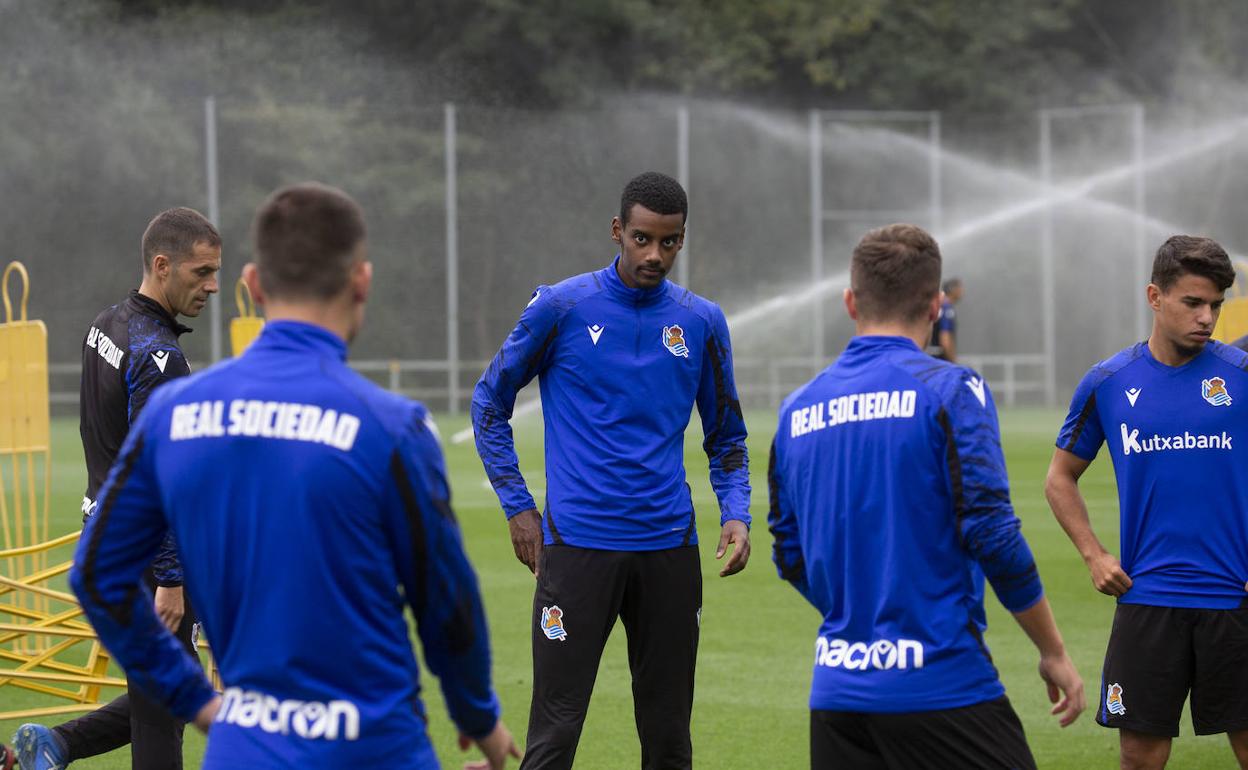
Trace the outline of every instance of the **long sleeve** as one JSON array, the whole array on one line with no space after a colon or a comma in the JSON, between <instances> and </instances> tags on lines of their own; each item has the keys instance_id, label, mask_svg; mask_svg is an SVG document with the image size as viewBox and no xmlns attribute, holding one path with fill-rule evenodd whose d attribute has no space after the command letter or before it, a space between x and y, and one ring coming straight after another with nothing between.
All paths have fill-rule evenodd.
<instances>
[{"instance_id":1,"label":"long sleeve","mask_svg":"<svg viewBox=\"0 0 1248 770\"><path fill-rule=\"evenodd\" d=\"M135 358L129 364L127 374L128 400L128 414L131 425L135 424L141 415L144 407L155 389L171 380L189 375L190 368L182 352L175 345L167 345L158 349L137 349L130 354ZM152 563L153 572L157 585L163 587L175 587L183 585L184 576L172 533L166 533Z\"/></svg>"},{"instance_id":2,"label":"long sleeve","mask_svg":"<svg viewBox=\"0 0 1248 770\"><path fill-rule=\"evenodd\" d=\"M800 545L798 518L783 484L783 474L778 456L779 431L771 446L768 473L769 502L768 523L773 539L773 550L772 557L780 577L790 583L801 595L822 612L810 589L805 566L805 560ZM784 429L783 423L779 428Z\"/></svg>"},{"instance_id":3,"label":"long sleeve","mask_svg":"<svg viewBox=\"0 0 1248 770\"><path fill-rule=\"evenodd\" d=\"M130 680L154 698L168 705L175 715L189 722L214 694L201 669L156 616L152 597L142 582L142 573L155 555L167 530L154 468L153 450L147 445L148 420L141 419L132 428L100 494L96 512L88 521L78 546L69 581L102 642L122 666Z\"/></svg>"},{"instance_id":4,"label":"long sleeve","mask_svg":"<svg viewBox=\"0 0 1248 770\"><path fill-rule=\"evenodd\" d=\"M735 385L730 339L725 318L719 308L715 307L696 400L705 436L703 446L709 461L710 481L719 501L722 524L729 520L740 520L748 526L752 520L749 513L750 493L746 429Z\"/></svg>"},{"instance_id":5,"label":"long sleeve","mask_svg":"<svg viewBox=\"0 0 1248 770\"><path fill-rule=\"evenodd\" d=\"M534 378L549 362L552 346L558 330L558 311L550 288L542 286L538 288L512 331L475 387L471 407L471 415L477 450L505 514L509 518L522 511L537 508L520 471L510 421L518 392Z\"/></svg>"},{"instance_id":6,"label":"long sleeve","mask_svg":"<svg viewBox=\"0 0 1248 770\"><path fill-rule=\"evenodd\" d=\"M1021 532L1021 524L1011 505L1006 470L995 407L986 383L973 377L983 390L976 390L963 382L939 416L946 438L946 454L958 530L963 546L979 565L1001 603L1012 612L1021 612L1043 597L1043 587L1029 546Z\"/></svg>"},{"instance_id":7,"label":"long sleeve","mask_svg":"<svg viewBox=\"0 0 1248 770\"><path fill-rule=\"evenodd\" d=\"M421 410L391 460L391 474L395 489L395 502L390 512L391 542L405 595L413 611L427 666L438 677L449 714L461 732L477 739L491 732L502 711L491 683L489 639L485 613L475 574L467 558L450 501L442 454L428 417Z\"/></svg>"}]
</instances>

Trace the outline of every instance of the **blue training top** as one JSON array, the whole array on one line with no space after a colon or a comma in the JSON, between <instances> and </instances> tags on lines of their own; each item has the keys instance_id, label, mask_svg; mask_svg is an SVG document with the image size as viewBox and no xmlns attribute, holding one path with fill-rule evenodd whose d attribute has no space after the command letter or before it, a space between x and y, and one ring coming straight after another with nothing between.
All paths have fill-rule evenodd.
<instances>
[{"instance_id":1,"label":"blue training top","mask_svg":"<svg viewBox=\"0 0 1248 770\"><path fill-rule=\"evenodd\" d=\"M451 508L441 449L424 406L385 392L348 368L344 341L318 326L275 320L244 355L158 389L131 431L80 542L70 580L100 638L138 686L167 704L175 715L189 721L213 695L202 671L158 620L140 576L169 528L179 544L190 600L205 627L225 685L224 703L209 734L204 768L353 767L436 767L419 696L419 672L402 606L411 605L428 668L439 678L451 717L462 733L479 738L493 730L500 708L490 682L488 632L479 592Z\"/></svg>"},{"instance_id":2,"label":"blue training top","mask_svg":"<svg viewBox=\"0 0 1248 770\"><path fill-rule=\"evenodd\" d=\"M1248 353L1212 340L1199 355L1181 367L1170 367L1154 359L1146 343L1138 343L1097 364L1085 376L1074 394L1069 414L1056 441L1058 447L1091 462L1104 441L1108 444L1117 480L1121 517L1120 540L1121 564L1134 583L1118 602L1171 607L1226 609L1248 606L1248 468L1248 455L1236 453L1235 442L1248 442Z\"/></svg>"},{"instance_id":3,"label":"blue training top","mask_svg":"<svg viewBox=\"0 0 1248 770\"><path fill-rule=\"evenodd\" d=\"M902 337L862 336L854 338L837 361L784 401L772 449L769 519L777 568L824 616L815 647L810 709L897 713L956 708L1000 698L1004 691L983 640L983 578L986 574L1003 606L1015 613L1031 607L1044 593L1032 556L1011 506L995 408L985 382L971 370L926 356L913 341Z\"/></svg>"},{"instance_id":4,"label":"blue training top","mask_svg":"<svg viewBox=\"0 0 1248 770\"><path fill-rule=\"evenodd\" d=\"M609 267L537 289L514 329L474 389L472 419L478 452L508 518L536 506L520 473L509 421L518 391L539 375L545 426L546 507L543 522L545 543L611 550L658 550L696 543L694 512L684 467L684 436L695 402L701 416L712 485L718 497L722 522L732 519L750 523L746 433L734 381L729 336L724 315L716 305L666 280L654 289L630 289L617 275L617 259Z\"/></svg>"}]
</instances>

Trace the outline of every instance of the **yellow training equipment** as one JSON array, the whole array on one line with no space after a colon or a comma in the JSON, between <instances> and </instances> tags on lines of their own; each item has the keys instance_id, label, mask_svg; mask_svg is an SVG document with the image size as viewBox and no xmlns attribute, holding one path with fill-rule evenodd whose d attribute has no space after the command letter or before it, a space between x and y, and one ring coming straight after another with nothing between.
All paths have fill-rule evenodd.
<instances>
[{"instance_id":1,"label":"yellow training equipment","mask_svg":"<svg viewBox=\"0 0 1248 770\"><path fill-rule=\"evenodd\" d=\"M1228 344L1248 334L1248 286L1244 285L1248 278L1248 261L1238 259L1235 264L1237 275L1237 281L1228 291L1213 333L1213 338Z\"/></svg>"},{"instance_id":2,"label":"yellow training equipment","mask_svg":"<svg viewBox=\"0 0 1248 770\"><path fill-rule=\"evenodd\" d=\"M264 320L256 315L254 301L244 281L240 278L237 282L235 288L235 298L239 313L239 317L232 319L230 323L230 336L233 356L240 356L243 352L259 335L264 325Z\"/></svg>"}]
</instances>

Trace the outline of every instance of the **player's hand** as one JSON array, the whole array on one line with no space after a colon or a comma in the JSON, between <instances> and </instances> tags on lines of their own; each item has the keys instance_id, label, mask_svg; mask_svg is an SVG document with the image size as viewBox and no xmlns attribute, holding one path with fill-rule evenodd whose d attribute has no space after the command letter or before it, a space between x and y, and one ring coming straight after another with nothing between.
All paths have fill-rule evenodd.
<instances>
[{"instance_id":1,"label":"player's hand","mask_svg":"<svg viewBox=\"0 0 1248 770\"><path fill-rule=\"evenodd\" d=\"M535 577L539 576L541 550L543 546L543 535L540 515L535 508L520 512L508 520L509 531L516 557L534 573Z\"/></svg>"},{"instance_id":2,"label":"player's hand","mask_svg":"<svg viewBox=\"0 0 1248 770\"><path fill-rule=\"evenodd\" d=\"M194 719L193 725L206 735L222 704L222 698L219 694L215 696L199 710Z\"/></svg>"},{"instance_id":3,"label":"player's hand","mask_svg":"<svg viewBox=\"0 0 1248 770\"><path fill-rule=\"evenodd\" d=\"M177 632L184 614L184 600L182 587L158 587L155 592L155 610L162 623L173 633Z\"/></svg>"},{"instance_id":4,"label":"player's hand","mask_svg":"<svg viewBox=\"0 0 1248 770\"><path fill-rule=\"evenodd\" d=\"M1090 559L1087 564L1093 584L1097 590L1105 594L1116 597L1121 596L1131 588L1133 581L1124 571L1117 557L1107 552L1103 552Z\"/></svg>"},{"instance_id":5,"label":"player's hand","mask_svg":"<svg viewBox=\"0 0 1248 770\"><path fill-rule=\"evenodd\" d=\"M716 552L716 559L722 559L726 553L728 545L734 545L733 552L719 574L721 578L732 575L743 570L747 565L750 553L749 529L743 522L738 520L729 520L722 526L720 539Z\"/></svg>"},{"instance_id":6,"label":"player's hand","mask_svg":"<svg viewBox=\"0 0 1248 770\"><path fill-rule=\"evenodd\" d=\"M1055 704L1049 713L1059 715L1059 725L1064 728L1073 723L1086 708L1086 698L1083 682L1069 656L1064 652L1059 656L1042 656L1039 665L1040 676L1045 681L1050 702Z\"/></svg>"},{"instance_id":7,"label":"player's hand","mask_svg":"<svg viewBox=\"0 0 1248 770\"><path fill-rule=\"evenodd\" d=\"M461 750L466 751L475 743L485 755L485 759L472 761L464 763L464 770L501 770L504 766L508 757L521 759L522 755L515 743L511 734L503 722L499 720L491 732L486 736L480 739L472 739L465 735L461 734L458 740Z\"/></svg>"}]
</instances>

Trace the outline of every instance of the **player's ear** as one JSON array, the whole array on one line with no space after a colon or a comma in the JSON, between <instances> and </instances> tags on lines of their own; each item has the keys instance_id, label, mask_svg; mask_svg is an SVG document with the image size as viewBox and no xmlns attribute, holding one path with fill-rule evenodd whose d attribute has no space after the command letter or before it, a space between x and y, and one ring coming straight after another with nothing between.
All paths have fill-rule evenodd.
<instances>
[{"instance_id":1,"label":"player's ear","mask_svg":"<svg viewBox=\"0 0 1248 770\"><path fill-rule=\"evenodd\" d=\"M370 292L373 273L373 267L371 262L367 260L360 260L353 265L351 282L353 298L357 303L364 303L367 299Z\"/></svg>"},{"instance_id":2,"label":"player's ear","mask_svg":"<svg viewBox=\"0 0 1248 770\"><path fill-rule=\"evenodd\" d=\"M928 323L934 323L940 316L941 309L945 294L943 291L938 291L929 304Z\"/></svg>"},{"instance_id":3,"label":"player's ear","mask_svg":"<svg viewBox=\"0 0 1248 770\"><path fill-rule=\"evenodd\" d=\"M611 238L614 242L622 244L623 223L617 215L612 218L611 229ZM683 229L682 231L682 243L683 241Z\"/></svg>"},{"instance_id":4,"label":"player's ear","mask_svg":"<svg viewBox=\"0 0 1248 770\"><path fill-rule=\"evenodd\" d=\"M858 311L856 305L856 299L851 288L846 287L843 292L843 300L847 313L852 320L858 321Z\"/></svg>"},{"instance_id":5,"label":"player's ear","mask_svg":"<svg viewBox=\"0 0 1248 770\"><path fill-rule=\"evenodd\" d=\"M152 274L159 279L163 280L167 279L172 267L171 259L166 254L156 254L152 260Z\"/></svg>"},{"instance_id":6,"label":"player's ear","mask_svg":"<svg viewBox=\"0 0 1248 770\"><path fill-rule=\"evenodd\" d=\"M253 262L246 263L242 270L242 278L250 294L255 305L262 306L266 303L266 298L261 287L257 265Z\"/></svg>"},{"instance_id":7,"label":"player's ear","mask_svg":"<svg viewBox=\"0 0 1248 770\"><path fill-rule=\"evenodd\" d=\"M1155 283L1150 283L1147 287L1146 292L1149 305L1154 312L1160 311L1160 300L1162 292L1160 288Z\"/></svg>"}]
</instances>

